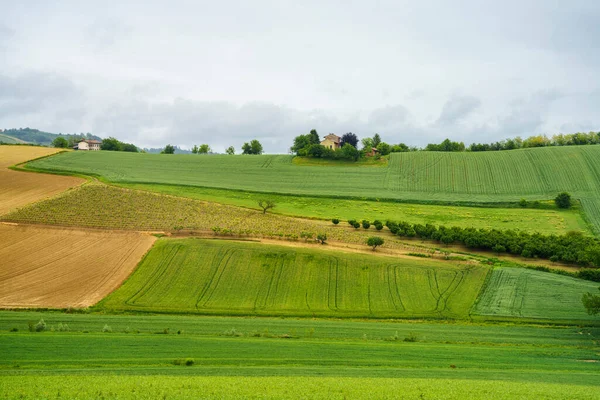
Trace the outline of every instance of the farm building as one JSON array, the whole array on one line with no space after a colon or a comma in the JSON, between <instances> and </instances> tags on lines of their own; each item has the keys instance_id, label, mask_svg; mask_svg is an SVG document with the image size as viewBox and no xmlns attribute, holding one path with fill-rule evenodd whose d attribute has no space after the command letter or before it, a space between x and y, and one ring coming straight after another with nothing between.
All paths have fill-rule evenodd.
<instances>
[{"instance_id":1,"label":"farm building","mask_svg":"<svg viewBox=\"0 0 600 400\"><path fill-rule=\"evenodd\" d=\"M341 137L338 136L332 133L331 133L326 136L325 136L323 141L320 142L321 145L326 147L327 148L335 150L341 147Z\"/></svg>"},{"instance_id":2,"label":"farm building","mask_svg":"<svg viewBox=\"0 0 600 400\"><path fill-rule=\"evenodd\" d=\"M370 157L372 157L379 153L378 152L377 148L372 147L371 150L366 152L365 155L365 156Z\"/></svg>"},{"instance_id":3,"label":"farm building","mask_svg":"<svg viewBox=\"0 0 600 400\"><path fill-rule=\"evenodd\" d=\"M80 141L72 148L75 150L89 150L96 151L100 150L101 141L95 140L85 140L85 139Z\"/></svg>"}]
</instances>

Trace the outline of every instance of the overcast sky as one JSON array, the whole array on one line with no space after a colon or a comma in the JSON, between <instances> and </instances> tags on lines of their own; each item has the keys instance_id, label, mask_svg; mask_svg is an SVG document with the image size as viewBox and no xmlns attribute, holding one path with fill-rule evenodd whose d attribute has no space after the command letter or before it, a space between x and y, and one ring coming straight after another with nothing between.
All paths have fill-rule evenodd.
<instances>
[{"instance_id":1,"label":"overcast sky","mask_svg":"<svg viewBox=\"0 0 600 400\"><path fill-rule=\"evenodd\" d=\"M600 130L600 0L560 0L334 1L227 1L29 1L0 0L0 128L30 127L53 132L90 132L103 137L112 136L145 147L159 147L169 143L185 147L206 142L221 153L229 144L239 149L242 143L258 137L268 153L287 152L293 137L315 128L320 134L354 132L361 138L377 132L389 143L404 142L413 146L450 138L467 142L489 142L519 135Z\"/></svg>"}]
</instances>

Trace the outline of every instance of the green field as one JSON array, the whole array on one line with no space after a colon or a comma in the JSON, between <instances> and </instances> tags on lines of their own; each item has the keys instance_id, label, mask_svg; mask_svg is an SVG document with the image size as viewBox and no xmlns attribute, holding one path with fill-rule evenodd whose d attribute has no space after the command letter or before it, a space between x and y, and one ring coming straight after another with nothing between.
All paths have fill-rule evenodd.
<instances>
[{"instance_id":1,"label":"green field","mask_svg":"<svg viewBox=\"0 0 600 400\"><path fill-rule=\"evenodd\" d=\"M428 260L412 260L305 249L294 249L243 242L191 239L160 239L124 285L99 303L98 309L110 311L142 311L181 312L226 315L277 315L363 317L408 317L465 318L475 300L488 271L486 267Z\"/></svg>"},{"instance_id":2,"label":"green field","mask_svg":"<svg viewBox=\"0 0 600 400\"><path fill-rule=\"evenodd\" d=\"M589 228L583 219L579 209L563 210L556 208L551 209L478 207L402 203L398 202L340 199L319 197L268 194L268 198L276 202L276 207L268 212L292 216L318 218L328 220L337 218L344 222L351 219L360 221L366 219L370 221L379 220L383 222L387 220L415 223L493 229L509 229L527 231L534 231L546 234L558 234L570 231L580 231L589 232ZM256 209L259 200L266 196L260 193L200 187L153 184L118 184L129 189L143 190L213 202Z\"/></svg>"},{"instance_id":3,"label":"green field","mask_svg":"<svg viewBox=\"0 0 600 400\"><path fill-rule=\"evenodd\" d=\"M594 399L600 395L597 377L598 364L589 360L598 360L598 328L558 327L381 321L343 321L320 319L290 319L178 316L68 314L53 312L0 312L0 347L3 351L0 361L0 398L104 398L108 399L159 398L419 398L479 399L502 398ZM27 325L43 318L47 325L46 332L28 332ZM193 366L176 365L175 360L193 360ZM68 331L56 332L58 325L69 326Z\"/></svg>"},{"instance_id":4,"label":"green field","mask_svg":"<svg viewBox=\"0 0 600 400\"><path fill-rule=\"evenodd\" d=\"M493 316L574 320L595 320L599 318L587 314L581 303L581 296L587 292L596 292L599 283L533 270L518 268L500 268L494 269L481 296L474 310L474 314Z\"/></svg>"},{"instance_id":5,"label":"green field","mask_svg":"<svg viewBox=\"0 0 600 400\"><path fill-rule=\"evenodd\" d=\"M129 154L113 152L71 152L32 162L29 167L50 171L63 171L99 175L112 182L125 183L155 183L198 186L266 192L339 197L347 197L456 202L515 202L522 198L530 200L549 200L562 191L568 191L581 200L588 219L594 228L600 232L600 146L570 146L562 147L526 149L509 151L470 153L415 152L391 154L387 167L373 168L310 166L294 165L291 156L277 155L251 156L217 156Z\"/></svg>"}]
</instances>

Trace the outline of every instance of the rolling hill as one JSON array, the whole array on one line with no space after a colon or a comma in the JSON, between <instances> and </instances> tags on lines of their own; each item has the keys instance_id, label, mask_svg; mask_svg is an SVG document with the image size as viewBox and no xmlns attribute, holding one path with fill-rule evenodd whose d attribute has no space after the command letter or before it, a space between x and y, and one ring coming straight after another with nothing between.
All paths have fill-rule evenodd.
<instances>
[{"instance_id":1,"label":"rolling hill","mask_svg":"<svg viewBox=\"0 0 600 400\"><path fill-rule=\"evenodd\" d=\"M301 166L292 163L292 156L280 155L242 156L215 155L209 156L132 154L100 152L92 154L70 153L32 162L29 167L47 171L63 171L102 176L109 181L125 183L153 183L246 190L251 191L348 198L388 199L414 201L463 202L515 202L522 198L529 200L553 199L558 192L567 191L579 199L593 228L600 233L600 146L571 146L562 147L523 149L510 151L471 153L414 152L391 154L387 167L372 168L348 166L341 167Z\"/></svg>"}]
</instances>

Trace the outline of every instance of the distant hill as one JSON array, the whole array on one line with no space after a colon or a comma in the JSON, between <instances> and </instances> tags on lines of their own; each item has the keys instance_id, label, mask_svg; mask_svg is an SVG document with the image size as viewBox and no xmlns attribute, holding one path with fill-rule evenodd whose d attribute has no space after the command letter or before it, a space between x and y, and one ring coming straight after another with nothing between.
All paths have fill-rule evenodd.
<instances>
[{"instance_id":1,"label":"distant hill","mask_svg":"<svg viewBox=\"0 0 600 400\"><path fill-rule=\"evenodd\" d=\"M0 141L7 143L30 143L50 146L53 140L60 136L68 140L72 138L76 140L83 139L87 139L102 140L102 138L89 133L71 134L63 134L61 133L57 134L29 128L20 128L18 129L7 129L1 132L0 133ZM9 137L5 141L3 137ZM16 138L16 141L11 142L10 139L15 140Z\"/></svg>"},{"instance_id":2,"label":"distant hill","mask_svg":"<svg viewBox=\"0 0 600 400\"><path fill-rule=\"evenodd\" d=\"M18 139L14 137L10 136L0 133L0 143L9 144L22 144L26 143L25 141Z\"/></svg>"}]
</instances>

